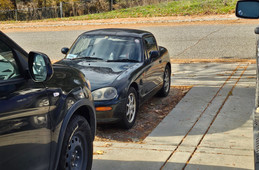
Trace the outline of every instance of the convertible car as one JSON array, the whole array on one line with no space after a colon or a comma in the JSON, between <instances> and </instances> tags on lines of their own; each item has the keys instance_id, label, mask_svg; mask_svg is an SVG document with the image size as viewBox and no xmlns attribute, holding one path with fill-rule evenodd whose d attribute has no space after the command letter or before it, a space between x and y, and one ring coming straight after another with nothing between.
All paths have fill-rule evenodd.
<instances>
[{"instance_id":1,"label":"convertible car","mask_svg":"<svg viewBox=\"0 0 259 170\"><path fill-rule=\"evenodd\" d=\"M170 62L169 54L166 48L158 46L155 38L152 33L146 31L130 29L100 29L98 30L88 31L79 36L70 49L68 48L62 48L62 53L67 55L64 59L58 62L60 63L77 68L87 76L91 83L91 87L95 105L97 118L97 123L120 123L122 127L129 129L134 125L139 106L145 101L157 93L160 96L167 96L170 90L171 65Z\"/></svg>"}]
</instances>

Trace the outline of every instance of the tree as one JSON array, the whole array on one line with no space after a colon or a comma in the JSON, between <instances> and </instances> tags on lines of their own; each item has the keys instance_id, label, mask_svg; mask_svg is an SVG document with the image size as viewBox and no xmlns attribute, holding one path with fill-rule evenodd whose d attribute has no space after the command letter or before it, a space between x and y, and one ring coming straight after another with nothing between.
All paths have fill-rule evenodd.
<instances>
[{"instance_id":1,"label":"tree","mask_svg":"<svg viewBox=\"0 0 259 170\"><path fill-rule=\"evenodd\" d=\"M108 0L109 2L109 8L111 12L113 9L113 4L116 4L116 1L114 0Z\"/></svg>"},{"instance_id":2,"label":"tree","mask_svg":"<svg viewBox=\"0 0 259 170\"><path fill-rule=\"evenodd\" d=\"M11 4L11 9L17 9L16 0L0 0L3 1L7 1L5 2L9 1Z\"/></svg>"},{"instance_id":3,"label":"tree","mask_svg":"<svg viewBox=\"0 0 259 170\"><path fill-rule=\"evenodd\" d=\"M9 10L13 9L14 6L13 5L11 1L9 0L0 0L0 9L3 10Z\"/></svg>"}]
</instances>

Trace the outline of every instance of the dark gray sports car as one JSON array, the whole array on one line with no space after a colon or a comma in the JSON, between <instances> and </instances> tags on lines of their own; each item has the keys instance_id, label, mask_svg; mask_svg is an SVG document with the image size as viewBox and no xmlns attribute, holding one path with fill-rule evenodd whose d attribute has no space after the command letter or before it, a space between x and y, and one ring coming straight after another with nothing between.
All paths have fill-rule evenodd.
<instances>
[{"instance_id":1,"label":"dark gray sports car","mask_svg":"<svg viewBox=\"0 0 259 170\"><path fill-rule=\"evenodd\" d=\"M79 36L70 49L66 48L62 48L62 53L66 54L65 58L59 62L76 68L82 71L86 77L90 80L92 87L91 87L96 109L98 123L104 123L108 122L113 123L118 122L125 128L129 129L134 125L138 109L141 104L149 98L156 94L163 96L167 96L170 90L171 65L169 55L166 48L158 46L155 38L152 33L146 31L130 29L100 29L98 30L88 31Z\"/></svg>"}]
</instances>

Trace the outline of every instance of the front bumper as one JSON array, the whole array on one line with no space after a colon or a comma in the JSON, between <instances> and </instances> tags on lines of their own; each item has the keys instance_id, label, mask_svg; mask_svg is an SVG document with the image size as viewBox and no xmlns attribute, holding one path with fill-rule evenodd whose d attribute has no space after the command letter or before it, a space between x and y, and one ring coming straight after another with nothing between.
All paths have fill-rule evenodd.
<instances>
[{"instance_id":1,"label":"front bumper","mask_svg":"<svg viewBox=\"0 0 259 170\"><path fill-rule=\"evenodd\" d=\"M96 115L97 123L101 124L106 123L115 123L121 120L123 114L125 114L126 110L126 99L122 99L124 100L110 101L105 101L95 102L95 107L111 107L112 109L108 111L96 111Z\"/></svg>"}]
</instances>

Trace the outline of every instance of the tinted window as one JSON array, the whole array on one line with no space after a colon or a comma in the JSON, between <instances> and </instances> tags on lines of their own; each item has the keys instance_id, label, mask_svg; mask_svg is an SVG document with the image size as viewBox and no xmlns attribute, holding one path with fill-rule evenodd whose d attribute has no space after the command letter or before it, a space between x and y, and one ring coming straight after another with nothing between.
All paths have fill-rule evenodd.
<instances>
[{"instance_id":1,"label":"tinted window","mask_svg":"<svg viewBox=\"0 0 259 170\"><path fill-rule=\"evenodd\" d=\"M152 36L148 36L150 37L145 37L144 40L144 42L146 50L146 59L149 58L150 58L150 52L153 51L157 51L157 48L155 38Z\"/></svg>"},{"instance_id":2,"label":"tinted window","mask_svg":"<svg viewBox=\"0 0 259 170\"><path fill-rule=\"evenodd\" d=\"M20 76L20 74L17 65L16 61L15 61L13 53L11 49L6 44L1 41L0 42L0 80L6 80L15 78Z\"/></svg>"}]
</instances>

